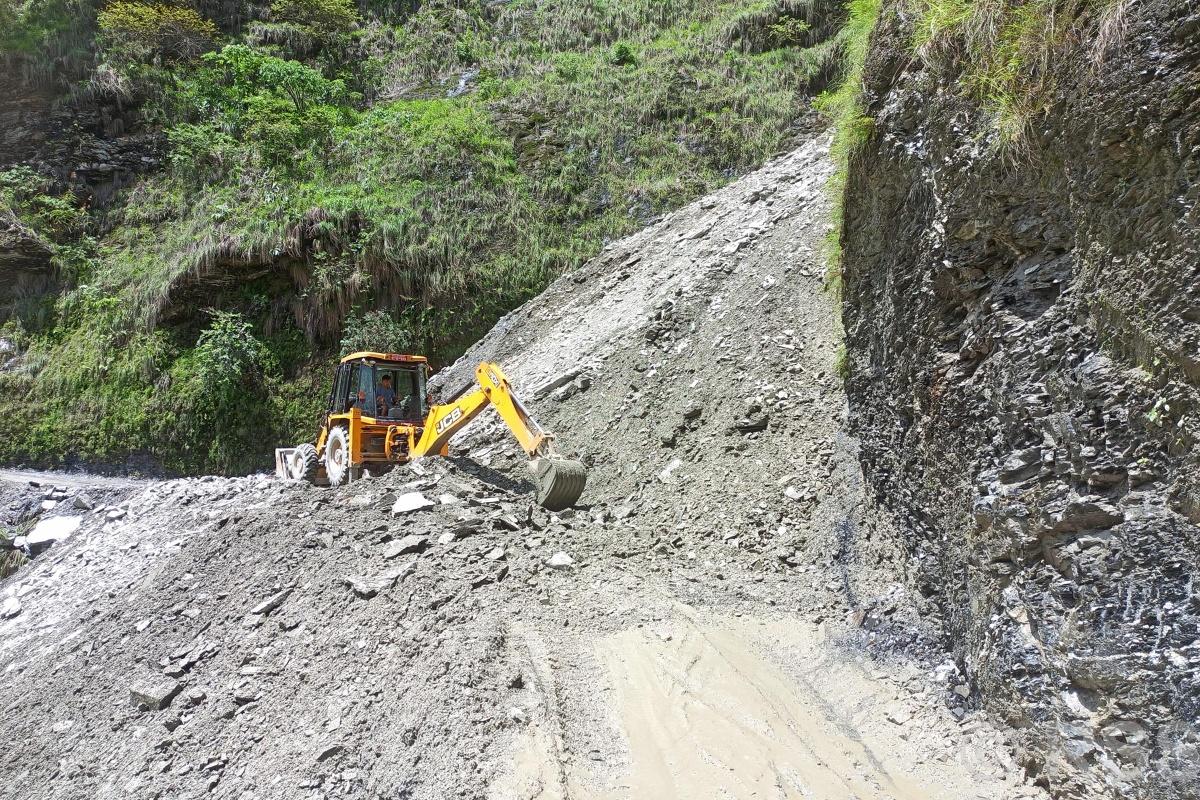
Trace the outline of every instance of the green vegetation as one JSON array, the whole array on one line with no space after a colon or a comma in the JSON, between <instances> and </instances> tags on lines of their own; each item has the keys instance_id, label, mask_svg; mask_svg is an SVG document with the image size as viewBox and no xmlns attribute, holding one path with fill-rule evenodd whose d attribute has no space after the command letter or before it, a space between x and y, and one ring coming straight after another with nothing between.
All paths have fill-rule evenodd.
<instances>
[{"instance_id":1,"label":"green vegetation","mask_svg":"<svg viewBox=\"0 0 1200 800\"><path fill-rule=\"evenodd\" d=\"M0 579L4 578L16 571L26 560L24 556L20 551L6 547L8 539L4 531L0 531Z\"/></svg>"},{"instance_id":2,"label":"green vegetation","mask_svg":"<svg viewBox=\"0 0 1200 800\"><path fill-rule=\"evenodd\" d=\"M194 58L209 48L218 33L214 22L203 18L195 11L189 8L158 3L131 2L117 0L100 11L97 20L99 31L98 43L109 56L121 61L136 61L159 60L167 63Z\"/></svg>"},{"instance_id":3,"label":"green vegetation","mask_svg":"<svg viewBox=\"0 0 1200 800\"><path fill-rule=\"evenodd\" d=\"M272 16L279 21L295 24L312 32L316 35L337 35L347 33L356 27L361 21L356 7L351 0L276 0L271 7Z\"/></svg>"},{"instance_id":4,"label":"green vegetation","mask_svg":"<svg viewBox=\"0 0 1200 800\"><path fill-rule=\"evenodd\" d=\"M621 235L753 168L779 149L808 105L810 86L825 84L847 39L835 38L837 10L790 0L724 2L637 0L490 3L437 0L376 10L347 0L277 0L257 19L206 19L195 5L115 0L95 14L64 0L0 0L21 33L3 40L6 55L32 63L37 42L72 38L63 31L86 31L102 61L79 78L93 91L116 86L168 143L165 162L102 209L89 209L69 191L28 171L0 179L0 209L47 252L58 291L14 307L10 335L22 344L21 368L0 375L0 460L113 459L144 452L173 469L239 471L263 466L270 447L312 435L330 364L342 351L362 348L422 351L443 362L454 358L496 319Z\"/></svg>"},{"instance_id":5,"label":"green vegetation","mask_svg":"<svg viewBox=\"0 0 1200 800\"><path fill-rule=\"evenodd\" d=\"M829 185L832 201L831 215L833 227L826 240L827 286L836 296L840 296L842 284L841 267L841 236L844 212L844 198L850 158L866 141L873 130L874 121L865 111L862 100L862 80L870 38L880 12L881 0L849 0L847 23L839 33L842 72L838 85L818 98L815 106L832 120L834 135L831 154L835 162L835 170Z\"/></svg>"},{"instance_id":6,"label":"green vegetation","mask_svg":"<svg viewBox=\"0 0 1200 800\"><path fill-rule=\"evenodd\" d=\"M43 87L51 85L57 80L82 78L86 74L95 45L95 28L96 12L91 0L0 0L0 64L11 79L19 78L29 85Z\"/></svg>"},{"instance_id":7,"label":"green vegetation","mask_svg":"<svg viewBox=\"0 0 1200 800\"><path fill-rule=\"evenodd\" d=\"M961 76L962 86L992 114L1003 143L1010 144L1019 141L1032 119L1047 111L1055 93L1054 64L1063 54L1084 44L1084 26L1101 17L1101 34L1090 46L1104 48L1104 30L1113 28L1127 3L1120 0L916 0L917 17L913 42L914 50L931 64L952 66Z\"/></svg>"},{"instance_id":8,"label":"green vegetation","mask_svg":"<svg viewBox=\"0 0 1200 800\"><path fill-rule=\"evenodd\" d=\"M842 342L835 353L833 369L835 374L844 382L848 380L851 376L851 369L848 349L846 343Z\"/></svg>"}]
</instances>

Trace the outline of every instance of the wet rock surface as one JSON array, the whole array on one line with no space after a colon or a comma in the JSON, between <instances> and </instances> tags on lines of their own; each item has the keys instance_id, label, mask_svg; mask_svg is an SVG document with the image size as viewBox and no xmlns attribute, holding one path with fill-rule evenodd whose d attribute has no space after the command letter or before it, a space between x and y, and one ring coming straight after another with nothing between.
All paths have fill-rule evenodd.
<instances>
[{"instance_id":1,"label":"wet rock surface","mask_svg":"<svg viewBox=\"0 0 1200 800\"><path fill-rule=\"evenodd\" d=\"M903 15L884 13L866 86L876 134L852 164L845 220L845 309L850 357L851 430L861 438L863 463L875 504L893 514L908 551L914 583L943 624L974 695L1021 731L1022 761L1061 796L1187 798L1200 794L1197 760L1200 755L1200 614L1194 589L1200 540L1197 488L1200 477L1200 235L1195 210L1200 199L1200 96L1194 74L1200 59L1200 13L1193 4L1158 1L1123 7L1119 40L1056 61L1054 114L1036 118L1016 146L999 145L991 121L957 91L955 67L927 65L912 57Z\"/></svg>"}]
</instances>

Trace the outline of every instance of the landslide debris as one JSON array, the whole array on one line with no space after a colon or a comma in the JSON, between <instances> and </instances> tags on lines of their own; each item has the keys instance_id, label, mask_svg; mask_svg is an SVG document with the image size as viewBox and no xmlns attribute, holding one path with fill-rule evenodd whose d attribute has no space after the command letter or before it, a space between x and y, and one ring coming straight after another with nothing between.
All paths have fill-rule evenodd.
<instances>
[{"instance_id":1,"label":"landslide debris","mask_svg":"<svg viewBox=\"0 0 1200 800\"><path fill-rule=\"evenodd\" d=\"M507 318L439 381L450 392L481 357L497 359L566 454L585 459L592 473L580 506L554 514L535 505L522 454L498 422L482 418L453 445L455 457L429 459L334 490L258 477L186 479L125 488L105 503L125 516L90 513L69 540L54 545L0 586L23 610L0 624L0 708L4 708L1 797L139 797L692 798L709 789L729 797L1006 798L1042 796L1012 761L1006 739L977 710L963 676L932 641L895 572L902 563L889 535L865 516L855 443L840 433L847 407L833 368L837 346L832 304L823 290L819 246L827 228L828 144L817 140L624 241ZM4 499L19 504L35 489L11 483Z\"/></svg>"}]
</instances>

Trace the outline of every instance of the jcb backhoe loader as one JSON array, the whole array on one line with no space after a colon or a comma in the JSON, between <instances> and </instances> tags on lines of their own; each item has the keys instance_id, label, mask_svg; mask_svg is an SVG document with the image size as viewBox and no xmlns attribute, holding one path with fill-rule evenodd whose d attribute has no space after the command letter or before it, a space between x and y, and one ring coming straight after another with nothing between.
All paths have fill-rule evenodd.
<instances>
[{"instance_id":1,"label":"jcb backhoe loader","mask_svg":"<svg viewBox=\"0 0 1200 800\"><path fill-rule=\"evenodd\" d=\"M427 393L428 365L424 356L360 352L344 357L337 368L317 442L276 450L276 474L282 478L336 486L361 476L364 470L381 471L426 455L448 453L448 440L490 405L497 411L530 458L530 468L538 485L537 502L551 510L562 510L576 503L586 486L586 470L581 463L555 455L552 435L540 427L514 392L498 365L482 362L475 371L478 387L442 405L433 405Z\"/></svg>"}]
</instances>

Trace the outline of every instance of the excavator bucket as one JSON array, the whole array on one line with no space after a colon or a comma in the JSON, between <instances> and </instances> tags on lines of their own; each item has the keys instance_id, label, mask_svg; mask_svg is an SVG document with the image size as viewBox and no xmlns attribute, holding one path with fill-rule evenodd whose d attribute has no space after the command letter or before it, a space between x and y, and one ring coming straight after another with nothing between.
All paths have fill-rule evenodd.
<instances>
[{"instance_id":1,"label":"excavator bucket","mask_svg":"<svg viewBox=\"0 0 1200 800\"><path fill-rule=\"evenodd\" d=\"M530 469L537 484L536 500L542 506L551 511L559 511L571 507L581 496L586 486L587 472L583 464L577 461L554 456L535 458L530 463Z\"/></svg>"}]
</instances>

